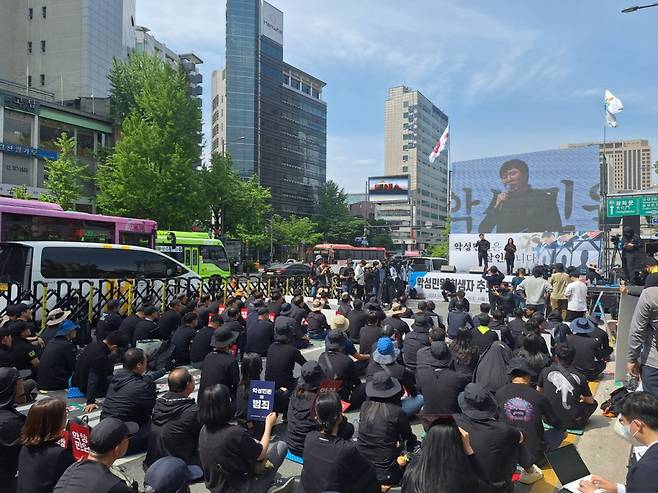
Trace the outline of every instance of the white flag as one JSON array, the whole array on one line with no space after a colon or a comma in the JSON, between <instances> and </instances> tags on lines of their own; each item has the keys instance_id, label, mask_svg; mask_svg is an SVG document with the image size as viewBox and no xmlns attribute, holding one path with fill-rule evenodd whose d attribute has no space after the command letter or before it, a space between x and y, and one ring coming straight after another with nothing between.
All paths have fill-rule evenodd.
<instances>
[{"instance_id":1,"label":"white flag","mask_svg":"<svg viewBox=\"0 0 658 493\"><path fill-rule=\"evenodd\" d=\"M443 133L437 142L429 156L428 156L430 163L433 163L435 160L441 153L445 148L447 144L449 137L449 126L447 126Z\"/></svg>"},{"instance_id":2,"label":"white flag","mask_svg":"<svg viewBox=\"0 0 658 493\"><path fill-rule=\"evenodd\" d=\"M613 95L610 91L606 89L604 97L605 101L605 108L608 113L613 114L619 113L623 111L623 105L620 99Z\"/></svg>"},{"instance_id":3,"label":"white flag","mask_svg":"<svg viewBox=\"0 0 658 493\"><path fill-rule=\"evenodd\" d=\"M606 112L606 120L608 127L615 128L617 127L617 121L615 116L611 113L607 111Z\"/></svg>"}]
</instances>

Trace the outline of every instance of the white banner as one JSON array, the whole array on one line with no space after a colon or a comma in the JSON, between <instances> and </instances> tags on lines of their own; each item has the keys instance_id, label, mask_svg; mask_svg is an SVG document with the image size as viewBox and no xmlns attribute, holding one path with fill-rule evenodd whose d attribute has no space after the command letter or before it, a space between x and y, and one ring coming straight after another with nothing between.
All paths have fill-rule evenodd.
<instances>
[{"instance_id":1,"label":"white banner","mask_svg":"<svg viewBox=\"0 0 658 493\"><path fill-rule=\"evenodd\" d=\"M556 263L563 263L565 267L572 266L586 268L587 264L592 263L598 264L601 245L602 233L598 231L592 232L538 233L488 234L484 236L490 243L491 247L489 251L489 265L495 265L505 274L506 264L504 256L504 248L509 238L513 239L516 249L514 268L523 267L530 270L536 265L550 265ZM455 266L458 272L468 272L471 267L478 265L477 249L475 245L479 238L477 234L450 234L449 264Z\"/></svg>"},{"instance_id":2,"label":"white banner","mask_svg":"<svg viewBox=\"0 0 658 493\"><path fill-rule=\"evenodd\" d=\"M430 272L422 276L417 278L416 289L418 295L427 299L438 299L442 301L441 286L446 279L450 279L455 285L458 291L464 291L466 296L471 305L489 302L486 282L480 274L448 273ZM511 282L513 276L506 276L505 280Z\"/></svg>"}]
</instances>

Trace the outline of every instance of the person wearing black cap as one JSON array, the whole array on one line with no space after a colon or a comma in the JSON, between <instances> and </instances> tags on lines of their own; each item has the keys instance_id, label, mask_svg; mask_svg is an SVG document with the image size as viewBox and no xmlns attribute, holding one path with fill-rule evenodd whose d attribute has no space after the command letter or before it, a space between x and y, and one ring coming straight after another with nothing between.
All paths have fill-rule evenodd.
<instances>
[{"instance_id":1,"label":"person wearing black cap","mask_svg":"<svg viewBox=\"0 0 658 493\"><path fill-rule=\"evenodd\" d=\"M19 377L19 372L14 368L0 368L0 465L0 484L10 492L16 491L14 479L18 468L18 460L21 446L19 441L21 429L25 420L24 416L15 409L16 400L23 392L22 381Z\"/></svg>"},{"instance_id":2,"label":"person wearing black cap","mask_svg":"<svg viewBox=\"0 0 658 493\"><path fill-rule=\"evenodd\" d=\"M119 329L122 323L122 319L119 312L121 307L121 302L116 299L111 299L106 305L106 312L103 313L96 326L96 339L102 342L109 333Z\"/></svg>"},{"instance_id":3,"label":"person wearing black cap","mask_svg":"<svg viewBox=\"0 0 658 493\"><path fill-rule=\"evenodd\" d=\"M152 464L145 473L144 480L144 493L189 493L189 484L203 478L203 471L199 466L193 465L188 465L180 458L168 456L159 459Z\"/></svg>"},{"instance_id":4,"label":"person wearing black cap","mask_svg":"<svg viewBox=\"0 0 658 493\"><path fill-rule=\"evenodd\" d=\"M184 306L178 298L177 298L170 302L168 309L159 317L159 327L160 337L163 339L169 339L174 330L181 324L181 319Z\"/></svg>"},{"instance_id":5,"label":"person wearing black cap","mask_svg":"<svg viewBox=\"0 0 658 493\"><path fill-rule=\"evenodd\" d=\"M113 331L102 341L92 341L83 351L76 362L73 378L73 382L86 396L85 412L90 412L97 409L96 399L105 396L114 370L113 358L109 356L117 352L120 348L128 345L127 335L120 331Z\"/></svg>"},{"instance_id":6,"label":"person wearing black cap","mask_svg":"<svg viewBox=\"0 0 658 493\"><path fill-rule=\"evenodd\" d=\"M275 331L279 328L286 326L290 328L291 334L291 341L293 345L299 349L307 348L310 345L309 338L306 332L300 323L299 323L291 316L293 313L293 306L289 303L283 303L281 306L279 315L275 318L274 327Z\"/></svg>"},{"instance_id":7,"label":"person wearing black cap","mask_svg":"<svg viewBox=\"0 0 658 493\"><path fill-rule=\"evenodd\" d=\"M211 353L213 349L212 344L212 338L216 330L223 325L223 320L218 313L208 314L207 321L207 325L198 330L195 335L190 348L190 358L192 366L198 369L202 369L203 362L207 354Z\"/></svg>"},{"instance_id":8,"label":"person wearing black cap","mask_svg":"<svg viewBox=\"0 0 658 493\"><path fill-rule=\"evenodd\" d=\"M485 212L485 216L479 226L479 233L487 233L495 231L499 233L513 233L527 231L562 231L562 224L557 204L557 191L546 189L533 189L529 183L529 171L527 163L516 158L503 163L499 171L500 177L504 188L504 192L494 191L491 202Z\"/></svg>"},{"instance_id":9,"label":"person wearing black cap","mask_svg":"<svg viewBox=\"0 0 658 493\"><path fill-rule=\"evenodd\" d=\"M423 358L423 365L419 364L416 374L417 387L424 397L423 414L453 414L461 412L456 399L472 379L454 370L452 359L452 355L445 342L436 341L431 343L428 358Z\"/></svg>"},{"instance_id":10,"label":"person wearing black cap","mask_svg":"<svg viewBox=\"0 0 658 493\"><path fill-rule=\"evenodd\" d=\"M144 319L137 322L133 335L132 343L133 347L137 345L137 341L153 339L162 339L158 324L159 312L158 308L154 306L149 306L144 309Z\"/></svg>"},{"instance_id":11,"label":"person wearing black cap","mask_svg":"<svg viewBox=\"0 0 658 493\"><path fill-rule=\"evenodd\" d=\"M92 428L89 444L90 451L87 459L77 462L69 466L57 483L53 491L59 493L87 493L91 491L95 493L135 493L135 489L130 487L121 479L110 472L110 468L115 461L123 457L127 452L130 437L136 433L139 427L136 423L128 422L113 418L107 418Z\"/></svg>"},{"instance_id":12,"label":"person wearing black cap","mask_svg":"<svg viewBox=\"0 0 658 493\"><path fill-rule=\"evenodd\" d=\"M265 306L260 306L255 313L257 318L248 321L246 347L245 350L246 353L256 353L263 357L265 357L270 346L274 341L274 324L269 318L269 311Z\"/></svg>"},{"instance_id":13,"label":"person wearing black cap","mask_svg":"<svg viewBox=\"0 0 658 493\"><path fill-rule=\"evenodd\" d=\"M274 342L268 347L265 374L265 380L274 381L276 390L275 399L275 410L282 413L287 411L289 401L289 397L295 387L296 383L293 373L296 364L302 365L307 362L299 349L292 344L292 327L288 324L275 328Z\"/></svg>"},{"instance_id":14,"label":"person wearing black cap","mask_svg":"<svg viewBox=\"0 0 658 493\"><path fill-rule=\"evenodd\" d=\"M75 339L79 326L69 319L61 324L55 336L47 345L41 356L37 384L39 390L64 390L69 388L69 380L75 370L76 356L76 347L72 341Z\"/></svg>"},{"instance_id":15,"label":"person wearing black cap","mask_svg":"<svg viewBox=\"0 0 658 493\"><path fill-rule=\"evenodd\" d=\"M398 380L390 376L384 370L373 375L366 385L367 401L361 406L357 443L359 450L375 467L378 479L383 486L390 486L399 483L404 471L396 460L403 450L399 444L404 443L407 451L413 451L417 444L417 438L413 433L407 417L400 407L400 399L402 395L402 387Z\"/></svg>"},{"instance_id":16,"label":"person wearing black cap","mask_svg":"<svg viewBox=\"0 0 658 493\"><path fill-rule=\"evenodd\" d=\"M566 343L575 350L575 357L572 364L573 368L580 372L590 381L596 380L604 370L606 365L605 359L607 355L604 354L601 342L597 339L589 336L597 328L593 322L583 316L574 320L570 323L570 327L572 334L566 336Z\"/></svg>"},{"instance_id":17,"label":"person wearing black cap","mask_svg":"<svg viewBox=\"0 0 658 493\"><path fill-rule=\"evenodd\" d=\"M137 348L130 348L124 355L123 368L115 373L110 384L101 412L100 419L116 418L125 421L136 422L140 431L131 438L129 450L131 454L145 451L147 446L150 431L151 415L156 399L156 386L152 379L145 374L147 369L147 358L142 350Z\"/></svg>"},{"instance_id":18,"label":"person wearing black cap","mask_svg":"<svg viewBox=\"0 0 658 493\"><path fill-rule=\"evenodd\" d=\"M319 425L313 413L313 407L318 395L318 390L321 383L325 378L325 374L318 362L314 361L308 361L302 366L301 373L297 386L291 397L287 414L288 424L286 441L290 451L297 456L303 457L306 436L311 432L319 429ZM348 441L353 435L355 427L343 417L337 431L337 436Z\"/></svg>"},{"instance_id":19,"label":"person wearing black cap","mask_svg":"<svg viewBox=\"0 0 658 493\"><path fill-rule=\"evenodd\" d=\"M146 306L141 304L135 311L135 312L125 318L120 325L119 330L127 336L129 342L133 342L133 335L135 331L137 324L145 318L145 313L144 313Z\"/></svg>"},{"instance_id":20,"label":"person wearing black cap","mask_svg":"<svg viewBox=\"0 0 658 493\"><path fill-rule=\"evenodd\" d=\"M224 324L217 329L213 335L212 344L214 351L206 355L203 362L198 396L201 401L204 390L212 385L221 384L225 385L231 393L232 398L234 398L240 377L238 363L231 351L231 347L238 338L238 333L233 331Z\"/></svg>"},{"instance_id":21,"label":"person wearing black cap","mask_svg":"<svg viewBox=\"0 0 658 493\"><path fill-rule=\"evenodd\" d=\"M334 329L327 336L325 345L326 351L319 356L318 363L329 380L338 380L342 382L339 394L343 400L350 403L352 409L358 409L365 399L365 387L359 379L356 366L353 360L345 353L344 349L347 339L344 332L340 330Z\"/></svg>"},{"instance_id":22,"label":"person wearing black cap","mask_svg":"<svg viewBox=\"0 0 658 493\"><path fill-rule=\"evenodd\" d=\"M0 368L9 367L15 367L14 359L11 353L12 341L12 331L7 325L0 327Z\"/></svg>"},{"instance_id":23,"label":"person wearing black cap","mask_svg":"<svg viewBox=\"0 0 658 493\"><path fill-rule=\"evenodd\" d=\"M22 320L18 320L9 326L12 331L12 356L18 370L31 370L30 379L36 381L38 369L40 364L40 360L37 354L36 347L27 340L31 333L31 324Z\"/></svg>"},{"instance_id":24,"label":"person wearing black cap","mask_svg":"<svg viewBox=\"0 0 658 493\"><path fill-rule=\"evenodd\" d=\"M407 334L404 341L403 356L405 366L412 372L416 373L417 353L421 348L430 346L429 332L433 324L432 318L424 314L419 314L414 317L414 322L412 325L412 331Z\"/></svg>"},{"instance_id":25,"label":"person wearing black cap","mask_svg":"<svg viewBox=\"0 0 658 493\"><path fill-rule=\"evenodd\" d=\"M500 411L500 420L521 430L525 438L525 445L534 463L541 466L545 461L544 453L550 449L556 448L562 440L563 436L562 427L559 416L555 413L547 397L537 391L531 384L531 380L536 377L535 371L523 358L511 358L508 367L508 373L512 379L511 383L505 385L497 390L496 397ZM552 425L555 429L545 433L542 421Z\"/></svg>"},{"instance_id":26,"label":"person wearing black cap","mask_svg":"<svg viewBox=\"0 0 658 493\"><path fill-rule=\"evenodd\" d=\"M356 493L377 493L381 492L375 469L368 459L364 457L353 442L340 436L339 431L344 422L340 399L336 393L330 392L317 395L314 408L319 430L310 431L306 436L304 444L304 465L297 493L316 493L333 492Z\"/></svg>"},{"instance_id":27,"label":"person wearing black cap","mask_svg":"<svg viewBox=\"0 0 658 493\"><path fill-rule=\"evenodd\" d=\"M513 489L511 478L519 463L525 470L524 483L529 484L538 480L543 476L540 469L533 463L526 450L521 446L524 441L522 432L506 423L497 420L498 409L497 404L492 394L481 385L476 383L469 383L457 399L463 414L456 415L456 419L460 427L469 433L470 442L475 453L475 458L496 492L505 493L511 493Z\"/></svg>"},{"instance_id":28,"label":"person wearing black cap","mask_svg":"<svg viewBox=\"0 0 658 493\"><path fill-rule=\"evenodd\" d=\"M192 342L197 333L197 328L198 318L195 312L189 312L182 316L183 325L175 329L171 336L171 342L174 347L172 357L177 365L186 365L190 364L190 350Z\"/></svg>"}]
</instances>

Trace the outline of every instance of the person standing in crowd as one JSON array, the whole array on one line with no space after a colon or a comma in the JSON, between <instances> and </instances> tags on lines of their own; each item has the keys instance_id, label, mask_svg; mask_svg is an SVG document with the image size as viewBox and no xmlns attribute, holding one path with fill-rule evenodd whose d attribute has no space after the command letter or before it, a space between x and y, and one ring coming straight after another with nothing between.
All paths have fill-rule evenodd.
<instances>
[{"instance_id":1,"label":"person standing in crowd","mask_svg":"<svg viewBox=\"0 0 658 493\"><path fill-rule=\"evenodd\" d=\"M373 263L372 276L373 296L377 299L378 303L382 303L382 286L384 281L385 273L379 261L375 260Z\"/></svg>"},{"instance_id":2,"label":"person standing in crowd","mask_svg":"<svg viewBox=\"0 0 658 493\"><path fill-rule=\"evenodd\" d=\"M358 448L362 455L374 465L377 473L377 478L382 486L382 491L389 491L390 487L399 483L405 471L398 463L397 458L403 452L400 444L404 444L407 451L413 451L417 444L417 438L413 433L407 417L400 407L400 398L402 394L402 388L399 382L384 371L373 374L366 386L367 401L361 407L357 442Z\"/></svg>"},{"instance_id":3,"label":"person standing in crowd","mask_svg":"<svg viewBox=\"0 0 658 493\"><path fill-rule=\"evenodd\" d=\"M23 393L22 381L19 377L19 372L14 367L0 368L0 465L0 484L11 493L16 491L15 477L18 467L18 462L21 445L20 440L21 428L26 418L15 409L16 402Z\"/></svg>"},{"instance_id":4,"label":"person standing in crowd","mask_svg":"<svg viewBox=\"0 0 658 493\"><path fill-rule=\"evenodd\" d=\"M156 386L152 379L146 375L147 367L147 359L143 351L137 348L132 348L127 350L124 356L123 368L115 373L109 387L101 412L100 419L116 418L125 422L134 422L139 426L139 430L131 438L128 450L130 454L140 453L146 450L151 426L151 415L156 399Z\"/></svg>"},{"instance_id":5,"label":"person standing in crowd","mask_svg":"<svg viewBox=\"0 0 658 493\"><path fill-rule=\"evenodd\" d=\"M511 378L511 382L498 389L495 395L499 408L500 420L512 426L521 430L525 439L525 446L533 462L540 466L546 463L544 452L557 448L560 444L563 438L562 426L559 417L554 411L547 397L540 393L532 386L531 381L538 376L534 369L523 358L512 358L508 366L508 373ZM543 421L555 427L549 432L544 432Z\"/></svg>"},{"instance_id":6,"label":"person standing in crowd","mask_svg":"<svg viewBox=\"0 0 658 493\"><path fill-rule=\"evenodd\" d=\"M477 249L478 259L478 266L483 267L485 272L488 270L488 254L490 247L490 242L485 239L485 235L481 232L479 235L479 240L475 244L475 248Z\"/></svg>"},{"instance_id":7,"label":"person standing in crowd","mask_svg":"<svg viewBox=\"0 0 658 493\"><path fill-rule=\"evenodd\" d=\"M336 393L329 392L318 395L314 408L319 431L312 431L306 435L304 443L304 464L297 493L322 493L331 491L349 493L381 493L375 469L368 459L363 456L355 444L348 439L342 437L340 431L345 422L342 412L340 399Z\"/></svg>"},{"instance_id":8,"label":"person standing in crowd","mask_svg":"<svg viewBox=\"0 0 658 493\"><path fill-rule=\"evenodd\" d=\"M120 315L121 302L116 299L111 299L106 305L106 311L101 316L96 327L96 337L97 341L103 341L109 333L119 329L123 320Z\"/></svg>"},{"instance_id":9,"label":"person standing in crowd","mask_svg":"<svg viewBox=\"0 0 658 493\"><path fill-rule=\"evenodd\" d=\"M182 325L176 329L171 335L171 342L174 347L172 357L177 365L187 365L191 363L190 356L190 351L192 343L197 333L198 315L193 312L189 312L182 316Z\"/></svg>"},{"instance_id":10,"label":"person standing in crowd","mask_svg":"<svg viewBox=\"0 0 658 493\"><path fill-rule=\"evenodd\" d=\"M358 262L354 271L354 281L356 285L356 297L363 299L365 292L365 288L366 264L366 260L362 260Z\"/></svg>"},{"instance_id":11,"label":"person standing in crowd","mask_svg":"<svg viewBox=\"0 0 658 493\"><path fill-rule=\"evenodd\" d=\"M627 442L634 446L640 445L647 448L644 454L629 468L626 478L626 485L621 485L597 475L592 475L591 479L580 481L579 488L580 493L595 493L599 492L620 493L658 493L658 482L656 482L656 470L658 470L658 449L655 445L658 441L658 398L647 392L632 392L622 401L620 413L615 424L615 432Z\"/></svg>"},{"instance_id":12,"label":"person standing in crowd","mask_svg":"<svg viewBox=\"0 0 658 493\"><path fill-rule=\"evenodd\" d=\"M444 341L434 341L429 348L429 357L423 359L423 364L419 364L416 375L416 382L424 400L423 415L435 415L454 414L460 412L457 397L471 380L471 378L459 373L453 369L453 356Z\"/></svg>"},{"instance_id":13,"label":"person standing in crowd","mask_svg":"<svg viewBox=\"0 0 658 493\"><path fill-rule=\"evenodd\" d=\"M526 269L524 268L519 268L515 274L515 275L512 281L512 285L514 289L515 291L521 283L522 283L526 276Z\"/></svg>"},{"instance_id":14,"label":"person standing in crowd","mask_svg":"<svg viewBox=\"0 0 658 493\"><path fill-rule=\"evenodd\" d=\"M514 244L514 240L510 237L507 242L504 248L504 258L506 262L506 275L512 275L514 271L514 266L515 256L517 249L516 245Z\"/></svg>"},{"instance_id":15,"label":"person standing in crowd","mask_svg":"<svg viewBox=\"0 0 658 493\"><path fill-rule=\"evenodd\" d=\"M534 307L536 311L543 314L545 312L546 296L550 290L550 286L543 276L544 272L542 266L534 266L532 273L532 277L526 277L517 288L517 292L522 293L525 297L526 307L530 306Z\"/></svg>"},{"instance_id":16,"label":"person standing in crowd","mask_svg":"<svg viewBox=\"0 0 658 493\"><path fill-rule=\"evenodd\" d=\"M159 329L162 340L168 340L175 329L181 325L181 319L184 306L180 299L176 298L169 305L169 309L164 312L159 318Z\"/></svg>"},{"instance_id":17,"label":"person standing in crowd","mask_svg":"<svg viewBox=\"0 0 658 493\"><path fill-rule=\"evenodd\" d=\"M213 335L212 344L214 351L206 355L203 362L199 390L198 394L200 402L206 388L217 384L221 384L227 387L234 398L236 391L240 375L237 361L233 356L231 350L231 345L234 344L238 337L238 333L233 331L224 324L215 331Z\"/></svg>"},{"instance_id":18,"label":"person standing in crowd","mask_svg":"<svg viewBox=\"0 0 658 493\"><path fill-rule=\"evenodd\" d=\"M216 313L208 313L208 317L204 317L207 321L207 325L198 330L195 335L190 348L190 358L192 366L198 369L202 369L204 358L213 351L212 340L215 331L224 323L220 315Z\"/></svg>"},{"instance_id":19,"label":"person standing in crowd","mask_svg":"<svg viewBox=\"0 0 658 493\"><path fill-rule=\"evenodd\" d=\"M597 403L593 398L586 379L584 375L571 367L576 353L573 348L566 344L557 344L554 349L554 363L542 371L538 380L538 390L546 395L563 426L569 429L583 429L590 417L597 408Z\"/></svg>"},{"instance_id":20,"label":"person standing in crowd","mask_svg":"<svg viewBox=\"0 0 658 493\"><path fill-rule=\"evenodd\" d=\"M127 336L130 344L134 339L134 333L138 323L145 318L145 305L140 305L135 311L134 313L126 317L122 322L119 328L119 330Z\"/></svg>"},{"instance_id":21,"label":"person standing in crowd","mask_svg":"<svg viewBox=\"0 0 658 493\"><path fill-rule=\"evenodd\" d=\"M58 443L66 426L67 418L66 401L50 397L44 399L36 402L30 408L25 423L22 428L20 441L23 446L20 452L18 466L18 493L43 493L52 491L62 475L70 465L75 462L70 449L61 447Z\"/></svg>"},{"instance_id":22,"label":"person standing in crowd","mask_svg":"<svg viewBox=\"0 0 658 493\"><path fill-rule=\"evenodd\" d=\"M50 341L41 355L37 383L39 390L64 390L69 388L69 381L75 369L76 359L76 348L72 340L76 337L79 326L67 319L60 327L54 338Z\"/></svg>"},{"instance_id":23,"label":"person standing in crowd","mask_svg":"<svg viewBox=\"0 0 658 493\"><path fill-rule=\"evenodd\" d=\"M339 269L339 277L341 284L341 292L351 293L355 272L353 266L352 259L348 258L345 265Z\"/></svg>"},{"instance_id":24,"label":"person standing in crowd","mask_svg":"<svg viewBox=\"0 0 658 493\"><path fill-rule=\"evenodd\" d=\"M363 310L363 301L359 299L355 299L353 303L353 308L347 316L347 320L349 328L349 336L351 341L355 343L359 343L360 337L360 330L367 324L367 312Z\"/></svg>"},{"instance_id":25,"label":"person standing in crowd","mask_svg":"<svg viewBox=\"0 0 658 493\"><path fill-rule=\"evenodd\" d=\"M582 317L572 321L570 325L571 334L566 336L566 343L574 349L575 355L572 366L586 377L588 381L593 381L597 379L604 370L606 365L605 356L602 351L601 343L597 339L588 336L597 328L588 318Z\"/></svg>"},{"instance_id":26,"label":"person standing in crowd","mask_svg":"<svg viewBox=\"0 0 658 493\"><path fill-rule=\"evenodd\" d=\"M517 298L508 282L503 281L498 288L494 290L495 302L496 306L500 309L505 317L512 315L516 307L517 302Z\"/></svg>"},{"instance_id":27,"label":"person standing in crowd","mask_svg":"<svg viewBox=\"0 0 658 493\"><path fill-rule=\"evenodd\" d=\"M556 263L554 266L554 271L549 279L549 283L551 291L550 296L551 310L559 310L563 319L567 317L568 301L566 294L566 290L571 280L570 276L565 271L563 263Z\"/></svg>"},{"instance_id":28,"label":"person standing in crowd","mask_svg":"<svg viewBox=\"0 0 658 493\"><path fill-rule=\"evenodd\" d=\"M133 334L132 345L134 348L139 340L162 339L158 324L159 312L158 308L154 306L149 306L144 309L144 318L137 323Z\"/></svg>"},{"instance_id":29,"label":"person standing in crowd","mask_svg":"<svg viewBox=\"0 0 658 493\"><path fill-rule=\"evenodd\" d=\"M110 467L119 459L125 456L128 450L130 437L139 430L138 424L131 422L124 422L120 419L108 418L95 425L90 433L89 452L87 459L73 463L66 470L57 483L53 491L55 493L87 493L91 490L95 493L135 493L135 489L130 487L121 479L110 471Z\"/></svg>"},{"instance_id":30,"label":"person standing in crowd","mask_svg":"<svg viewBox=\"0 0 658 493\"><path fill-rule=\"evenodd\" d=\"M584 317L587 311L587 285L580 280L579 275L576 269L572 267L568 269L568 273L570 281L565 290L565 295L567 299L567 313L565 321L570 322L577 318Z\"/></svg>"},{"instance_id":31,"label":"person standing in crowd","mask_svg":"<svg viewBox=\"0 0 658 493\"><path fill-rule=\"evenodd\" d=\"M46 323L46 327L40 335L45 345L54 337L62 323L67 320L71 313L70 311L59 308L55 308L49 312L47 318Z\"/></svg>"},{"instance_id":32,"label":"person standing in crowd","mask_svg":"<svg viewBox=\"0 0 658 493\"><path fill-rule=\"evenodd\" d=\"M262 372L262 359L260 355L256 353L246 353L242 359L240 366L241 377L237 388L235 402L235 416L237 423L244 427L252 438L261 439L264 429L264 423L261 421L255 421L249 418L248 414L250 386L251 380L260 380Z\"/></svg>"},{"instance_id":33,"label":"person standing in crowd","mask_svg":"<svg viewBox=\"0 0 658 493\"><path fill-rule=\"evenodd\" d=\"M365 387L361 382L358 376L356 364L345 352L345 345L347 341L344 333L339 330L331 330L328 335L325 343L326 351L319 356L318 363L329 380L339 380L342 382L341 387L338 393L344 401L349 402L352 409L358 409L365 399Z\"/></svg>"},{"instance_id":34,"label":"person standing in crowd","mask_svg":"<svg viewBox=\"0 0 658 493\"><path fill-rule=\"evenodd\" d=\"M247 339L245 353L257 353L263 357L265 357L270 346L274 341L274 323L269 318L269 313L267 307L260 307L258 311L257 319L250 324L247 329Z\"/></svg>"},{"instance_id":35,"label":"person standing in crowd","mask_svg":"<svg viewBox=\"0 0 658 493\"><path fill-rule=\"evenodd\" d=\"M171 371L168 376L168 385L169 391L157 399L153 409L151 431L149 436L147 452L144 462L145 466L150 466L159 459L166 456L173 456L182 459L186 464L200 465L200 460L198 454L198 439L201 428L197 415L198 411L194 398L190 397L195 387L194 379L187 369L182 366Z\"/></svg>"},{"instance_id":36,"label":"person standing in crowd","mask_svg":"<svg viewBox=\"0 0 658 493\"><path fill-rule=\"evenodd\" d=\"M479 357L479 347L473 343L473 332L471 328L463 327L458 329L457 334L449 344L449 348L453 356L456 371L472 379L473 373L477 365Z\"/></svg>"},{"instance_id":37,"label":"person standing in crowd","mask_svg":"<svg viewBox=\"0 0 658 493\"><path fill-rule=\"evenodd\" d=\"M284 442L270 442L271 433L277 419L277 414L273 412L266 417L264 431L260 442L252 439L243 427L230 424L233 414L229 389L223 385L214 385L205 389L199 408L199 420L203 426L199 439L199 448L206 488L213 493L232 493L247 492L260 493L282 491L284 488L269 489L279 468L285 459L287 448ZM262 467L263 463L266 459L272 464L267 468ZM261 465L263 473L259 474L253 472ZM291 484L287 484L284 491L288 491ZM295 478L289 478L288 483L292 482Z\"/></svg>"},{"instance_id":38,"label":"person standing in crowd","mask_svg":"<svg viewBox=\"0 0 658 493\"><path fill-rule=\"evenodd\" d=\"M489 303L492 307L497 306L496 299L496 293L499 289L500 285L504 280L505 275L501 273L495 265L493 265L486 270L482 275L482 277L487 283L488 295L489 299Z\"/></svg>"},{"instance_id":39,"label":"person standing in crowd","mask_svg":"<svg viewBox=\"0 0 658 493\"><path fill-rule=\"evenodd\" d=\"M308 325L307 329L309 338L317 340L323 340L326 336L329 330L331 329L325 315L322 312L322 304L320 300L314 300L311 307L311 310L307 317L307 321ZM342 297L346 295L349 297L348 293L343 293ZM342 316L347 316L344 312Z\"/></svg>"},{"instance_id":40,"label":"person standing in crowd","mask_svg":"<svg viewBox=\"0 0 658 493\"><path fill-rule=\"evenodd\" d=\"M307 361L292 341L292 330L289 325L286 325L275 328L274 342L270 346L267 352L267 359L265 375L265 380L271 381L275 382L275 411L283 413L287 411L290 395L295 387L296 381L293 375L295 364L303 365Z\"/></svg>"},{"instance_id":41,"label":"person standing in crowd","mask_svg":"<svg viewBox=\"0 0 658 493\"><path fill-rule=\"evenodd\" d=\"M97 409L96 399L105 396L114 370L114 362L110 355L117 352L119 348L127 346L128 342L126 334L121 331L111 331L103 341L94 340L86 347L76 362L73 378L74 383L86 396L85 413L91 412Z\"/></svg>"},{"instance_id":42,"label":"person standing in crowd","mask_svg":"<svg viewBox=\"0 0 658 493\"><path fill-rule=\"evenodd\" d=\"M621 248L622 266L626 282L635 283L636 272L638 271L637 260L639 256L641 244L640 236L629 226L623 227L621 242L622 246Z\"/></svg>"}]
</instances>

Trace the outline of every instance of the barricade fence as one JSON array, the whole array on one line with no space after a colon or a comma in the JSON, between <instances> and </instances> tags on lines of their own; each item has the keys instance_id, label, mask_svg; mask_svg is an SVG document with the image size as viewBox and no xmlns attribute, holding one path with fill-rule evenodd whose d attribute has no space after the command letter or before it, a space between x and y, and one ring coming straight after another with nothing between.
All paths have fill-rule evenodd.
<instances>
[{"instance_id":1,"label":"barricade fence","mask_svg":"<svg viewBox=\"0 0 658 493\"><path fill-rule=\"evenodd\" d=\"M213 300L225 300L239 291L246 297L257 291L262 291L268 298L277 288L284 295L293 295L296 291L307 297L313 295L315 290L308 277L302 276L235 276L229 279L212 279L208 280L190 279L118 279L35 282L28 288L19 283L6 283L0 289L0 316L5 316L8 304L25 303L33 312L34 321L40 322L40 329L45 328L48 311L58 308L71 311L70 319L80 322L85 321L94 325L104 312L108 301L116 299L121 302L121 314L130 315L140 306L146 304L155 305L164 311L174 299L183 294L192 299L203 294L209 294ZM330 286L323 288L328 290L330 298L338 298L340 287L335 277Z\"/></svg>"}]
</instances>

